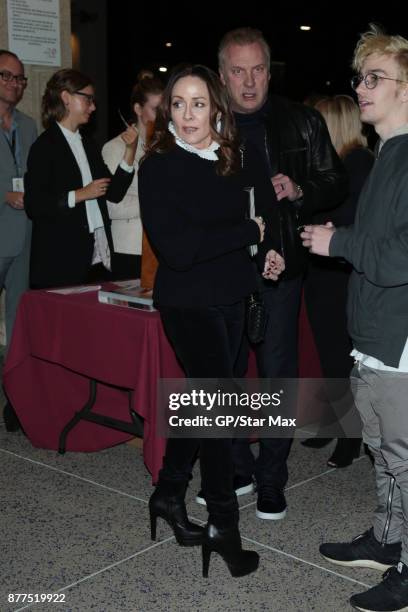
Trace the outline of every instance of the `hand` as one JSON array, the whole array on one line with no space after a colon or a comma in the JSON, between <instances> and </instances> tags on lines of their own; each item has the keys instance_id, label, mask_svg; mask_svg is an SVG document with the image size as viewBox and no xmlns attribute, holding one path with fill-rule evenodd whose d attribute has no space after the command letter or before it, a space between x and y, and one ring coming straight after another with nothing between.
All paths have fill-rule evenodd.
<instances>
[{"instance_id":1,"label":"hand","mask_svg":"<svg viewBox=\"0 0 408 612\"><path fill-rule=\"evenodd\" d=\"M277 280L278 277L285 268L285 263L283 257L273 249L266 253L264 269L262 275L265 279L272 280Z\"/></svg>"},{"instance_id":2,"label":"hand","mask_svg":"<svg viewBox=\"0 0 408 612\"><path fill-rule=\"evenodd\" d=\"M294 201L298 199L303 195L301 190L299 191L298 185L290 178L288 176L281 173L279 173L270 179L274 188L278 201L282 200L284 198Z\"/></svg>"},{"instance_id":3,"label":"hand","mask_svg":"<svg viewBox=\"0 0 408 612\"><path fill-rule=\"evenodd\" d=\"M132 125L127 128L127 130L121 134L121 139L125 142L126 146L124 155L123 159L129 166L133 166L137 147L138 139L138 129Z\"/></svg>"},{"instance_id":4,"label":"hand","mask_svg":"<svg viewBox=\"0 0 408 612\"><path fill-rule=\"evenodd\" d=\"M261 243L262 243L264 239L265 227L265 223L262 217L260 216L256 216L254 219L258 226L260 234L260 238L258 242Z\"/></svg>"},{"instance_id":5,"label":"hand","mask_svg":"<svg viewBox=\"0 0 408 612\"><path fill-rule=\"evenodd\" d=\"M103 179L98 179L90 183L84 187L75 191L76 198L76 203L83 202L81 201L96 199L100 197L104 197L109 186L111 179L109 178L101 178Z\"/></svg>"},{"instance_id":6,"label":"hand","mask_svg":"<svg viewBox=\"0 0 408 612\"><path fill-rule=\"evenodd\" d=\"M5 200L8 205L15 209L20 210L24 209L24 192L16 192L10 191L5 193Z\"/></svg>"},{"instance_id":7,"label":"hand","mask_svg":"<svg viewBox=\"0 0 408 612\"><path fill-rule=\"evenodd\" d=\"M324 225L305 225L303 231L300 235L302 239L302 243L311 253L323 256L329 256L330 241L335 231L334 225L330 222L328 222Z\"/></svg>"},{"instance_id":8,"label":"hand","mask_svg":"<svg viewBox=\"0 0 408 612\"><path fill-rule=\"evenodd\" d=\"M139 135L137 128L133 125L129 125L127 129L123 132L122 132L120 136L125 143L127 147L128 146L135 149L136 151L138 137Z\"/></svg>"}]
</instances>

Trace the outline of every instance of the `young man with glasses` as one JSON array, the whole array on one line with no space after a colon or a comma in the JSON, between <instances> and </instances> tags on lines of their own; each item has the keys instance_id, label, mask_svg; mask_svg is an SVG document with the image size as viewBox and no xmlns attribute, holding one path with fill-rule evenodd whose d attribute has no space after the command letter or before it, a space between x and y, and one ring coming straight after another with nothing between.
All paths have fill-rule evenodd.
<instances>
[{"instance_id":1,"label":"young man with glasses","mask_svg":"<svg viewBox=\"0 0 408 612\"><path fill-rule=\"evenodd\" d=\"M365 592L352 597L350 601L355 609L370 612L408 610L408 412L407 407L408 385L408 41L400 36L388 36L372 25L370 30L361 36L355 51L353 64L358 73L351 81L357 94L362 121L373 125L380 139L377 151L377 160L361 194L354 225L342 228L307 226L302 234L303 243L314 254L346 258L354 267L349 286L348 321L350 335L353 341L356 364L351 373L351 381L356 404L363 422L363 436L374 457L378 503L371 528L350 543L322 544L319 550L327 560L343 566L372 568L386 570L381 583Z\"/></svg>"},{"instance_id":2,"label":"young man with glasses","mask_svg":"<svg viewBox=\"0 0 408 612\"><path fill-rule=\"evenodd\" d=\"M18 304L21 295L28 287L29 260L31 231L31 224L26 215L24 208L24 193L23 180L29 148L37 136L36 126L33 119L16 109L24 94L27 82L24 72L24 67L17 56L9 51L0 49L0 218L0 291L4 288L6 292L6 326L7 344L9 344ZM19 422L10 404L8 402L3 411L7 431L16 431L19 427Z\"/></svg>"}]
</instances>

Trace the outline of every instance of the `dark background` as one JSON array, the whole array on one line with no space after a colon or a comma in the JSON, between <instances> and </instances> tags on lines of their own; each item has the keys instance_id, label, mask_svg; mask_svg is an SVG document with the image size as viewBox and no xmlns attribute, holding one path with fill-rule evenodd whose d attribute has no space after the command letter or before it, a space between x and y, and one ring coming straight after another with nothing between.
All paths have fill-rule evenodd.
<instances>
[{"instance_id":1,"label":"dark background","mask_svg":"<svg viewBox=\"0 0 408 612\"><path fill-rule=\"evenodd\" d=\"M166 2L142 0L73 0L72 5L72 28L86 33L79 67L92 75L92 70L106 73L104 109L100 109L100 119L104 110L105 130L109 139L122 129L117 113L118 106L128 114L130 90L142 68L152 69L156 73L161 64L170 68L180 62L203 63L217 70L217 47L222 34L233 28L248 25L262 30L271 47L272 67L271 90L299 101L314 93L326 94L351 93L349 82L352 71L350 65L354 48L361 32L367 31L370 21L382 25L388 33L401 35L408 38L408 19L403 16L403 2L392 0L382 3L382 8L376 9L360 2L339 2L323 3L271 1L221 2L210 0L170 0ZM105 47L92 38L98 29L106 34ZM86 61L93 52L98 54L94 60L95 68ZM298 27L303 24L310 25L313 30L303 33ZM173 47L165 48L166 41L172 41ZM160 74L164 82L167 75Z\"/></svg>"}]
</instances>

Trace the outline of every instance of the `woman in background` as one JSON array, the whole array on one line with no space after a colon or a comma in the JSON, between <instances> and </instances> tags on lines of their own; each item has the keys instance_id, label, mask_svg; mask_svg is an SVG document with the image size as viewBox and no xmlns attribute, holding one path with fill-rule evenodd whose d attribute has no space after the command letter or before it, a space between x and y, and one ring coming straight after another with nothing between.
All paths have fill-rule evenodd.
<instances>
[{"instance_id":1,"label":"woman in background","mask_svg":"<svg viewBox=\"0 0 408 612\"><path fill-rule=\"evenodd\" d=\"M311 255L309 267L304 289L307 311L319 355L322 372L325 378L342 379L348 381L353 362L351 355L352 346L347 330L346 310L347 288L351 267L348 263L342 260ZM315 104L315 108L320 111L326 121L332 142L346 169L349 180L349 196L335 209L314 215L313 223L324 224L330 221L335 227L353 224L359 195L374 162L374 156L368 148L366 139L362 132L363 127L358 106L352 98L346 95L339 95L320 99ZM360 452L361 438L339 438L334 451L328 462L329 467L347 467ZM304 441L302 445L313 448L319 448L329 443L331 438L316 437Z\"/></svg>"},{"instance_id":2,"label":"woman in background","mask_svg":"<svg viewBox=\"0 0 408 612\"><path fill-rule=\"evenodd\" d=\"M146 138L152 132L156 116L157 108L161 101L163 88L161 81L148 73L143 73L131 92L130 103L132 116L130 122L138 134L137 148L134 163L135 173L131 185L122 201L118 203L108 203L109 216L112 221L111 227L114 250L112 261L112 275L115 280L127 279L140 277L141 267L142 239L142 226L140 215L137 172L140 160L145 153ZM102 152L104 160L111 172L115 172L124 154L125 144L120 135L105 143Z\"/></svg>"},{"instance_id":3,"label":"woman in background","mask_svg":"<svg viewBox=\"0 0 408 612\"><path fill-rule=\"evenodd\" d=\"M116 202L122 200L133 178L133 165L136 148L136 131L131 127L121 134L124 144L122 161L113 175L104 163L100 149L93 140L80 134L79 128L87 123L95 109L95 94L92 82L86 75L71 69L62 69L53 75L47 84L42 101L42 117L45 130L31 147L27 163L27 172L25 176L25 205L27 213L33 222L30 268L30 283L32 288L41 288L80 284L110 278L110 259L113 248L106 199Z\"/></svg>"}]
</instances>

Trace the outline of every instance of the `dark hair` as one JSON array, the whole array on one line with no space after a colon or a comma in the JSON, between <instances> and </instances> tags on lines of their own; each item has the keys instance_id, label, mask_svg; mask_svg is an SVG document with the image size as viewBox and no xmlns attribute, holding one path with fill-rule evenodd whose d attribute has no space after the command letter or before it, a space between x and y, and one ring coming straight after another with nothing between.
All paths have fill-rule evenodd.
<instances>
[{"instance_id":1,"label":"dark hair","mask_svg":"<svg viewBox=\"0 0 408 612\"><path fill-rule=\"evenodd\" d=\"M90 78L77 70L71 69L63 69L56 72L48 81L46 87L42 100L42 121L45 128L49 127L53 122L62 120L67 115L67 110L61 97L62 91L67 91L72 94L88 86L93 84Z\"/></svg>"},{"instance_id":2,"label":"dark hair","mask_svg":"<svg viewBox=\"0 0 408 612\"><path fill-rule=\"evenodd\" d=\"M0 57L3 55L8 55L13 57L19 61L22 65L22 63L18 56L14 53L8 50L4 49L0 49Z\"/></svg>"},{"instance_id":3,"label":"dark hair","mask_svg":"<svg viewBox=\"0 0 408 612\"><path fill-rule=\"evenodd\" d=\"M166 152L175 146L175 139L168 129L168 125L171 120L171 102L172 94L175 84L182 78L190 76L197 77L207 85L210 101L210 127L212 139L220 144L219 159L216 165L218 174L223 176L231 174L237 170L239 163L239 153L233 116L229 108L227 94L218 76L215 72L203 65L189 65L183 64L175 68L171 74L167 85L164 91L162 103L158 110L154 133L146 154L154 152ZM220 126L217 130L217 124L220 119Z\"/></svg>"},{"instance_id":4,"label":"dark hair","mask_svg":"<svg viewBox=\"0 0 408 612\"><path fill-rule=\"evenodd\" d=\"M134 111L134 105L139 104L142 108L148 100L148 95L160 94L164 91L164 86L161 80L153 75L153 73L146 71L141 71L138 76L138 81L133 87L131 92L130 101L132 120L137 122L137 116Z\"/></svg>"}]
</instances>

